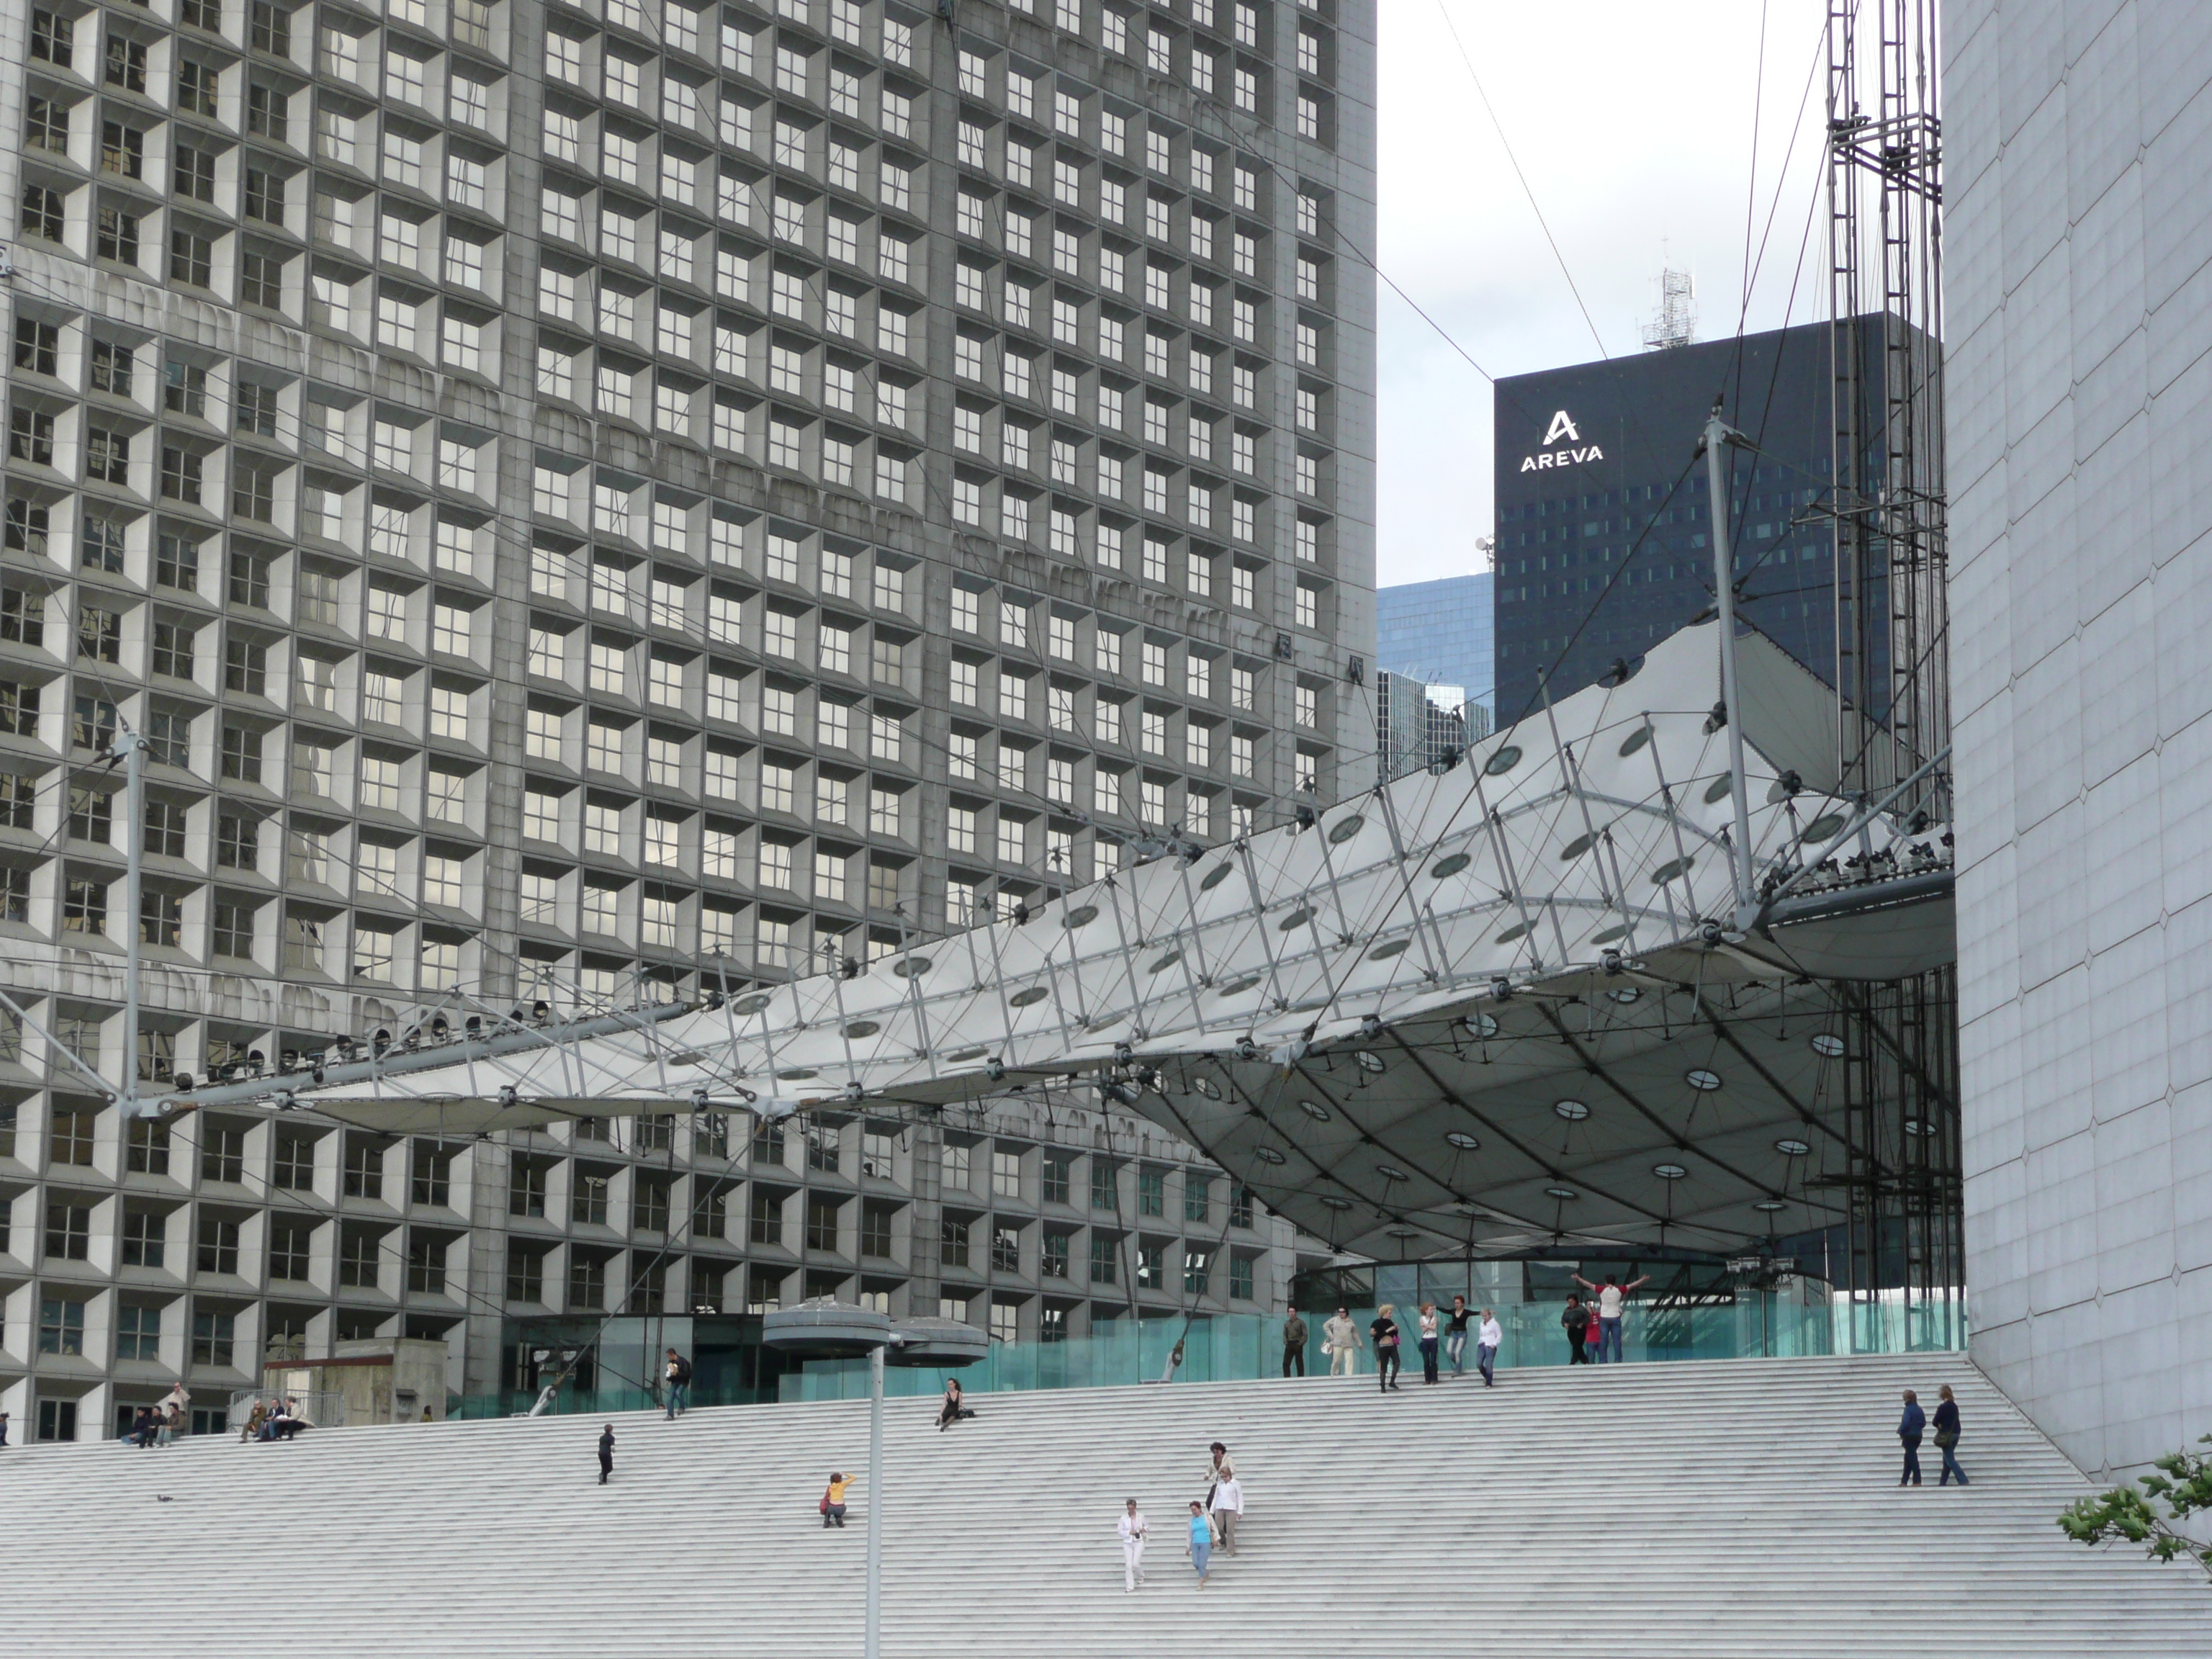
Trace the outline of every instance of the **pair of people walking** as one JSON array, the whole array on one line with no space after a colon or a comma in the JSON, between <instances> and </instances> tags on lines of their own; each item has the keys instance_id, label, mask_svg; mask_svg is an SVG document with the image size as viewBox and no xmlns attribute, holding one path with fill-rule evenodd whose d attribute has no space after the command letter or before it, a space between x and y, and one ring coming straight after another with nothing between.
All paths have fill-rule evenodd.
<instances>
[{"instance_id":1,"label":"pair of people walking","mask_svg":"<svg viewBox=\"0 0 2212 1659\"><path fill-rule=\"evenodd\" d=\"M1236 1554L1235 1531L1243 1510L1242 1486L1237 1479L1234 1462L1224 1443L1217 1441L1209 1446L1210 1462L1206 1473L1209 1486L1203 1507L1209 1518L1211 1535L1226 1555Z\"/></svg>"},{"instance_id":2,"label":"pair of people walking","mask_svg":"<svg viewBox=\"0 0 2212 1659\"><path fill-rule=\"evenodd\" d=\"M1206 1499L1189 1501L1186 1552L1196 1572L1197 1588L1202 1589L1209 1579L1212 1557L1217 1547L1225 1555L1236 1554L1236 1529L1243 1509L1242 1489L1225 1446L1218 1442L1210 1446L1209 1488ZM1117 1518L1117 1533L1122 1550L1126 1593L1133 1593L1145 1583L1144 1561L1149 1534L1149 1522L1133 1497L1126 1499L1123 1513Z\"/></svg>"},{"instance_id":3,"label":"pair of people walking","mask_svg":"<svg viewBox=\"0 0 2212 1659\"><path fill-rule=\"evenodd\" d=\"M1948 1485L1954 1477L1960 1486L1970 1484L1954 1454L1961 1435L1960 1415L1951 1387L1943 1384L1934 1419L1935 1441L1942 1458L1939 1486ZM1904 1409L1897 1431L1903 1449L1903 1468L1899 1486L1919 1486L1923 1482L1918 1454L1928 1420L1912 1389L1903 1393Z\"/></svg>"},{"instance_id":4,"label":"pair of people walking","mask_svg":"<svg viewBox=\"0 0 2212 1659\"><path fill-rule=\"evenodd\" d=\"M1468 1306L1465 1297L1455 1295L1446 1322L1444 1346L1455 1376L1464 1375L1464 1358L1471 1323L1475 1325L1474 1333L1478 1368L1486 1387L1494 1387L1495 1357L1502 1342L1502 1329L1489 1309L1481 1310L1478 1322L1476 1313Z\"/></svg>"}]
</instances>

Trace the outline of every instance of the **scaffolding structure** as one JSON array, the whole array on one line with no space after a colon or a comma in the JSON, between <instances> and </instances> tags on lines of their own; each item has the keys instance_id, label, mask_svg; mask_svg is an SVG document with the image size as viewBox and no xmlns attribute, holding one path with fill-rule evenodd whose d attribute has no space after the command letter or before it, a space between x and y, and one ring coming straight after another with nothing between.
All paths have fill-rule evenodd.
<instances>
[{"instance_id":1,"label":"scaffolding structure","mask_svg":"<svg viewBox=\"0 0 2212 1659\"><path fill-rule=\"evenodd\" d=\"M1695 343L1695 310L1693 278L1690 272L1669 268L1663 269L1660 279L1660 307L1657 317L1642 330L1643 343L1647 350L1672 349Z\"/></svg>"},{"instance_id":2,"label":"scaffolding structure","mask_svg":"<svg viewBox=\"0 0 2212 1659\"><path fill-rule=\"evenodd\" d=\"M1878 790L1908 776L1949 743L1940 265L1941 126L1936 89L1937 4L1929 0L1830 0L1827 110L1830 300L1833 380L1833 507L1837 529L1837 676L1839 741L1847 793ZM1948 821L1948 768L1941 768L1906 809Z\"/></svg>"},{"instance_id":3,"label":"scaffolding structure","mask_svg":"<svg viewBox=\"0 0 2212 1659\"><path fill-rule=\"evenodd\" d=\"M1837 726L1843 793L1864 799L1928 769L1897 808L1917 833L1944 836L1952 817L1941 294L1942 162L1937 0L1830 0L1827 41L1827 187L1833 404ZM1821 1178L1846 1199L1845 1270L1836 1289L1865 1303L1898 1293L1928 1310L1930 1346L1953 1340L1963 1270L1955 966L1879 987L1846 988L1839 1063L1847 1145L1843 1164Z\"/></svg>"}]
</instances>

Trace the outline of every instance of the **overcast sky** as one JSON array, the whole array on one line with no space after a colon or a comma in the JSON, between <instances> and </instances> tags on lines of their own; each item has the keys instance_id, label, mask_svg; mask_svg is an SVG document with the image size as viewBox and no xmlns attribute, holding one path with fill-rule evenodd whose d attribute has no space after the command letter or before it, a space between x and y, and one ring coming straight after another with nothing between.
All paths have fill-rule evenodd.
<instances>
[{"instance_id":1,"label":"overcast sky","mask_svg":"<svg viewBox=\"0 0 2212 1659\"><path fill-rule=\"evenodd\" d=\"M1766 35L1753 247L1773 221L1745 325L1755 330L1820 319L1826 308L1821 219L1807 220L1822 177L1818 137L1824 116L1821 47L1826 7L1818 0L1572 0L1540 5L1483 0L1381 0L1379 267L1486 372L1505 375L1639 350L1642 327L1656 316L1662 264L1690 270L1697 283L1698 339L1732 335L1741 304L1762 13ZM1380 285L1378 583L1387 586L1481 568L1474 541L1492 529L1492 387L1457 350L1384 283ZM1443 20L1447 11L1594 321L1586 324ZM1801 246L1807 248L1793 308L1789 303Z\"/></svg>"}]
</instances>

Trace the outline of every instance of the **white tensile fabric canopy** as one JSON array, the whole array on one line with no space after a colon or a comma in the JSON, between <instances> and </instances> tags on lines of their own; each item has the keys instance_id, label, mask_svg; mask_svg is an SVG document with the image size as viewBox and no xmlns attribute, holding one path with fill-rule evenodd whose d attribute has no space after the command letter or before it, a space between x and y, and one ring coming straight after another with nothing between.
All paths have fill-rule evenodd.
<instances>
[{"instance_id":1,"label":"white tensile fabric canopy","mask_svg":"<svg viewBox=\"0 0 2212 1659\"><path fill-rule=\"evenodd\" d=\"M299 1105L351 1123L405 1133L527 1127L572 1115L739 1109L930 1109L1043 1079L1094 1073L1126 1103L1189 1139L1272 1206L1341 1249L1395 1255L1576 1237L1721 1248L1826 1224L1838 1215L1823 1163L1841 1144L1833 1089L1837 980L1902 978L1952 959L1948 855L1878 817L1848 847L1857 867L1822 877L1748 933L1736 933L1727 732L1716 720L1717 631L1711 624L1674 635L1621 684L1584 690L1479 745L1449 772L1418 774L1319 812L1316 822L1139 866L1043 902L1028 917L915 945L857 975L811 977L636 1030L297 1092ZM1740 640L1754 876L1764 883L1821 854L1852 820L1851 805L1811 786L1833 783L1832 694L1757 635Z\"/></svg>"}]
</instances>

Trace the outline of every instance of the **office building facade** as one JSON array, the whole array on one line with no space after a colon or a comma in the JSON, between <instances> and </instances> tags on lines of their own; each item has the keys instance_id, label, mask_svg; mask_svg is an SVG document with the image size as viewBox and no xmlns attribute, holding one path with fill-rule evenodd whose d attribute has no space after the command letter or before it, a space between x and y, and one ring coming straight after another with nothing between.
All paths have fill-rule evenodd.
<instances>
[{"instance_id":1,"label":"office building facade","mask_svg":"<svg viewBox=\"0 0 2212 1659\"><path fill-rule=\"evenodd\" d=\"M1977 1363L2085 1470L2126 1477L2205 1433L2212 1345L2212 1241L2193 1203L2212 1156L2212 1069L2203 1013L2212 996L2212 882L2200 826L2212 796L2212 720L2198 623L2212 591L2212 452L2203 410L2212 375L2212 305L2185 274L2203 269L2208 221L2197 133L2212 118L2212 40L2189 11L2123 3L2090 17L2045 8L2049 50L2021 55L2016 41L2037 15L1978 3L1945 9L1946 270L1959 905L1965 1236Z\"/></svg>"},{"instance_id":2,"label":"office building facade","mask_svg":"<svg viewBox=\"0 0 2212 1659\"><path fill-rule=\"evenodd\" d=\"M1464 752L1470 739L1469 722L1455 687L1432 688L1402 674L1381 670L1375 676L1378 771L1384 782Z\"/></svg>"},{"instance_id":3,"label":"office building facade","mask_svg":"<svg viewBox=\"0 0 2212 1659\"><path fill-rule=\"evenodd\" d=\"M1828 328L1819 324L1502 379L1495 386L1497 723L1507 726L1540 708L1544 688L1555 698L1595 682L1714 603L1708 480L1697 449L1717 398L1727 421L1757 443L1759 453L1737 453L1731 465L1732 548L1741 592L1738 612L1832 685L1837 678L1833 526L1820 509L1832 500L1832 381ZM1876 641L1875 684L1887 684L1887 640Z\"/></svg>"},{"instance_id":4,"label":"office building facade","mask_svg":"<svg viewBox=\"0 0 2212 1659\"><path fill-rule=\"evenodd\" d=\"M1494 715L1495 662L1495 572L1480 573L1377 588L1376 598L1377 638L1376 661L1378 669L1421 681L1431 687L1458 687L1459 696L1441 701L1479 704Z\"/></svg>"},{"instance_id":5,"label":"office building facade","mask_svg":"<svg viewBox=\"0 0 2212 1659\"><path fill-rule=\"evenodd\" d=\"M246 1110L128 1129L88 1075L209 1076L478 1000L588 1009L780 976L875 952L1105 872L1148 826L1217 839L1372 780L1372 726L1340 696L1347 653L1372 635L1372 290L1362 264L1373 205L1372 8L1285 0L1024 0L938 9L852 0L709 4L392 0L381 9L251 0L64 1L10 11L22 138L0 161L17 216L9 289L0 978L32 1018L6 1029L0 1396L37 1433L48 1401L141 1398L161 1374L246 1386L262 1343L393 1334L447 1337L466 1390L488 1388L505 1311L618 1297L671 1216L720 1221L703 1292L678 1273L640 1296L737 1302L728 1275L750 1251L742 1129L675 1125L477 1144L380 1140ZM906 1194L898 1273L864 1276L820 1227L775 1279L783 1297L829 1281L935 1310L942 1221L931 1176ZM100 750L126 726L151 744L147 823L127 824ZM139 1053L119 1052L120 940L139 928L149 961ZM503 1216L551 1217L572 1197L540 1273L502 1259ZM120 915L122 848L137 834L149 855L142 915ZM674 1185L623 1212L652 1162Z\"/></svg>"}]
</instances>

